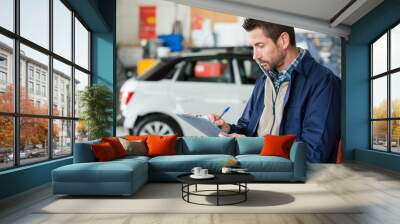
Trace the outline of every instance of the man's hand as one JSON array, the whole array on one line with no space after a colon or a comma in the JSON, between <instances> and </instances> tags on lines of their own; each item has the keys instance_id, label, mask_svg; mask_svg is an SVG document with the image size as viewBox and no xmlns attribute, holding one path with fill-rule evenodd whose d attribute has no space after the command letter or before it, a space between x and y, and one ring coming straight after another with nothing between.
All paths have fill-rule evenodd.
<instances>
[{"instance_id":1,"label":"man's hand","mask_svg":"<svg viewBox=\"0 0 400 224\"><path fill-rule=\"evenodd\" d=\"M210 114L208 114L208 119L222 130L223 132L228 133L229 133L230 129L230 125L224 121L225 120L219 118L219 115L212 113Z\"/></svg>"}]
</instances>

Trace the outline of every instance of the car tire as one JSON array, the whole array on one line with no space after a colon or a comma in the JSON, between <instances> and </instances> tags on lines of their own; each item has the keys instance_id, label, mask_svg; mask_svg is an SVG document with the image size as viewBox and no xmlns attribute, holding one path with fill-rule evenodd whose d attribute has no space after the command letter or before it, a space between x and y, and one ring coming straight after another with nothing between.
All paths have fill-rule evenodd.
<instances>
[{"instance_id":1,"label":"car tire","mask_svg":"<svg viewBox=\"0 0 400 224\"><path fill-rule=\"evenodd\" d=\"M181 128L179 126L176 121L169 117L164 115L151 115L145 117L141 119L135 127L134 126L133 133L135 135L144 135L148 134L155 135L172 135L174 134L180 137L183 136L183 132Z\"/></svg>"}]
</instances>

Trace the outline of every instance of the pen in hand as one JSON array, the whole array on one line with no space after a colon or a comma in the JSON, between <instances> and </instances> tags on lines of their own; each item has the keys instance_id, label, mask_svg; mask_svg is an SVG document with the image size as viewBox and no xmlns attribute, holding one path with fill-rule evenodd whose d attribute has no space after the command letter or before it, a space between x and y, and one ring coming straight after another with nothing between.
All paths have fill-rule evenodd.
<instances>
[{"instance_id":1,"label":"pen in hand","mask_svg":"<svg viewBox=\"0 0 400 224\"><path fill-rule=\"evenodd\" d=\"M217 120L220 120L223 116L225 113L229 111L230 107L228 105L228 108L227 106L218 118Z\"/></svg>"}]
</instances>

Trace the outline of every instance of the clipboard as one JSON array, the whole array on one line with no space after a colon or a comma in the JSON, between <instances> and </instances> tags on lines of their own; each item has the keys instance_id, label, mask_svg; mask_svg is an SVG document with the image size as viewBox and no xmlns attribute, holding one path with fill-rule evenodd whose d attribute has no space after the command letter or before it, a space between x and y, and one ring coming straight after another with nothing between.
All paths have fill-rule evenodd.
<instances>
[{"instance_id":1,"label":"clipboard","mask_svg":"<svg viewBox=\"0 0 400 224\"><path fill-rule=\"evenodd\" d=\"M220 128L219 128L211 122L208 119L207 115L203 115L183 114L177 114L178 118L179 117L191 125L204 134L209 137L218 137L220 132L221 132Z\"/></svg>"}]
</instances>

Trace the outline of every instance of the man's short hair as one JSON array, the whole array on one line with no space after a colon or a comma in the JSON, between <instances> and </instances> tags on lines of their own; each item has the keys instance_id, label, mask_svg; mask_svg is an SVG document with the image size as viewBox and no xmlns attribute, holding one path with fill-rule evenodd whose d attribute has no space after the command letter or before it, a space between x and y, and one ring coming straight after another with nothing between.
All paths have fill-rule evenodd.
<instances>
[{"instance_id":1,"label":"man's short hair","mask_svg":"<svg viewBox=\"0 0 400 224\"><path fill-rule=\"evenodd\" d=\"M246 18L243 23L242 27L248 32L253 30L257 28L261 28L264 33L265 36L271 38L276 44L276 42L280 35L284 32L288 33L290 41L290 45L295 46L296 46L295 36L295 32L293 27L286 26L263 21L249 18Z\"/></svg>"}]
</instances>

